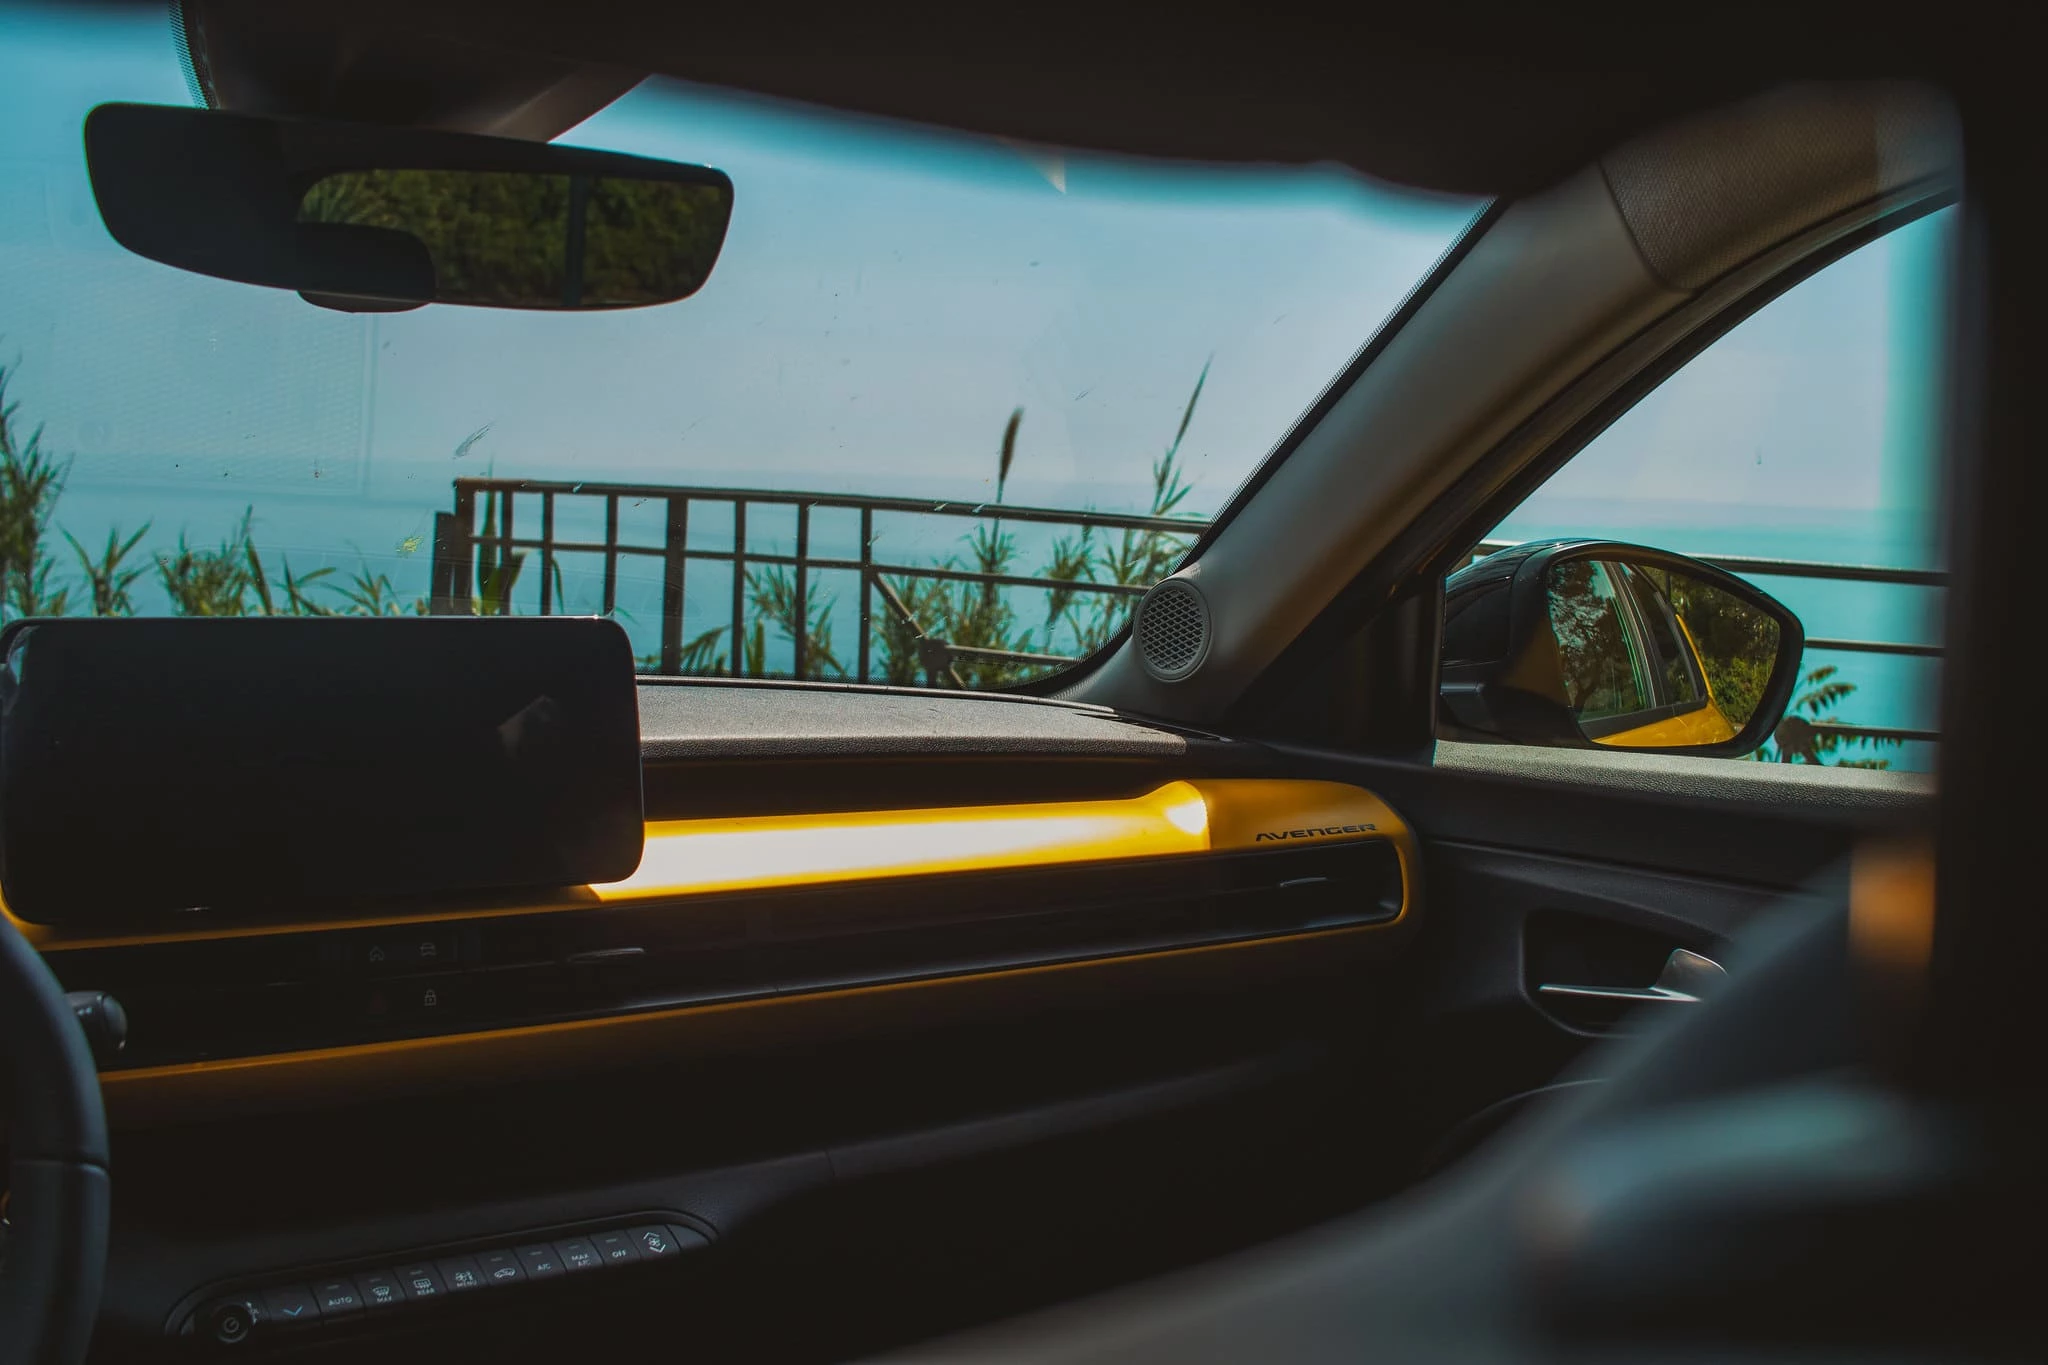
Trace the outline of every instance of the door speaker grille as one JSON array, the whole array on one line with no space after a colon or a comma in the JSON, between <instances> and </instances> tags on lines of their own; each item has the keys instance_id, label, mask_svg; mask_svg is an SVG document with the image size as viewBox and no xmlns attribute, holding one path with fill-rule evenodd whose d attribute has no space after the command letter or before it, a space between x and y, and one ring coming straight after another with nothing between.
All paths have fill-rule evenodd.
<instances>
[{"instance_id":1,"label":"door speaker grille","mask_svg":"<svg viewBox=\"0 0 2048 1365\"><path fill-rule=\"evenodd\" d=\"M1140 602L1133 630L1141 662L1149 674L1162 682L1182 681L1196 670L1207 655L1210 638L1209 608L1200 590L1184 579L1168 579L1154 586Z\"/></svg>"}]
</instances>

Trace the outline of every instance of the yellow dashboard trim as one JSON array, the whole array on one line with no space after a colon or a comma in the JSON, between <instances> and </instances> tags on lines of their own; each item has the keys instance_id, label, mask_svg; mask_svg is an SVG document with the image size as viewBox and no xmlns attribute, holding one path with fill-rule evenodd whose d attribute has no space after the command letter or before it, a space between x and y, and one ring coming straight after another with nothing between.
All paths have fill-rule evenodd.
<instances>
[{"instance_id":1,"label":"yellow dashboard trim","mask_svg":"<svg viewBox=\"0 0 2048 1365\"><path fill-rule=\"evenodd\" d=\"M640 869L622 882L561 891L516 903L291 923L279 922L139 933L98 934L13 922L42 951L277 934L594 908L608 904L678 900L700 895L906 877L1268 849L1369 838L1392 841L1409 888L1419 874L1411 833L1391 809L1370 793L1350 784L1294 779L1202 779L1174 780L1140 796L1116 799L650 822Z\"/></svg>"},{"instance_id":2,"label":"yellow dashboard trim","mask_svg":"<svg viewBox=\"0 0 2048 1365\"><path fill-rule=\"evenodd\" d=\"M1232 989L1273 972L1328 972L1358 952L1393 948L1417 901L1420 867L1413 833L1387 805L1359 787L1321 780L1200 778L1167 782L1143 795L1122 799L661 822L650 824L641 870L624 882L502 904L308 923L102 935L15 923L44 951L178 941L670 902L682 909L696 895L898 877L1243 852L1378 839L1394 846L1404 879L1400 912L1389 920L1219 943L631 1014L106 1072L100 1078L110 1121L121 1127L408 1093L745 1048L914 1020L1056 1006L1098 991L1122 999L1137 984L1201 980Z\"/></svg>"}]
</instances>

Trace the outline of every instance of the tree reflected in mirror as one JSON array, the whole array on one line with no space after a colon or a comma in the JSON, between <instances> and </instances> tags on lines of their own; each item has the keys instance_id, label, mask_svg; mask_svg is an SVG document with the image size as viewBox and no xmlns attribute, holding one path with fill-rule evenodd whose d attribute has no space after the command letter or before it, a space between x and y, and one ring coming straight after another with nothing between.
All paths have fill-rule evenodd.
<instances>
[{"instance_id":1,"label":"tree reflected in mirror","mask_svg":"<svg viewBox=\"0 0 2048 1365\"><path fill-rule=\"evenodd\" d=\"M1679 571L1649 562L1591 558L1565 560L1550 567L1548 611L1567 701L1586 739L1611 747L1695 747L1727 743L1746 727L1762 703L1777 665L1782 642L1780 624L1768 611L1728 590Z\"/></svg>"}]
</instances>

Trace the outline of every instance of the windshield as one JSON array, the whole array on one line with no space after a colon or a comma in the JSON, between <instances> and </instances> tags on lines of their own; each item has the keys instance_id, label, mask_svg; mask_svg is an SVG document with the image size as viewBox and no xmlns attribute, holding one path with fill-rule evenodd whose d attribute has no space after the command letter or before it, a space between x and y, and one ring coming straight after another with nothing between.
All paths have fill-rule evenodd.
<instances>
[{"instance_id":1,"label":"windshield","mask_svg":"<svg viewBox=\"0 0 2048 1365\"><path fill-rule=\"evenodd\" d=\"M35 614L607 613L625 626L644 671L993 687L1044 675L1102 644L1474 215L1476 204L1400 193L1333 169L1241 170L1139 164L904 128L652 80L559 140L723 168L736 186L728 244L701 293L674 304L618 312L526 313L441 306L385 315L330 312L292 294L182 273L123 252L101 226L82 158L81 120L103 101L193 102L163 15L7 7L0 59L0 355L6 414L0 461L0 583L6 619Z\"/></svg>"}]
</instances>

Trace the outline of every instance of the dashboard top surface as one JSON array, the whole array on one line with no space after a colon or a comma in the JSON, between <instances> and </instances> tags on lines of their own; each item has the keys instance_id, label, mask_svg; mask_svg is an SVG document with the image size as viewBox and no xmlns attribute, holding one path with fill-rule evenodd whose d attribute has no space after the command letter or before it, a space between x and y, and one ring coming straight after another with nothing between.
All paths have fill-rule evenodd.
<instances>
[{"instance_id":1,"label":"dashboard top surface","mask_svg":"<svg viewBox=\"0 0 2048 1365\"><path fill-rule=\"evenodd\" d=\"M1187 753L1188 739L1181 733L1118 716L1106 709L1033 698L822 684L695 681L643 682L639 690L642 749L647 760L819 757L877 757L1010 754L1173 759Z\"/></svg>"}]
</instances>

